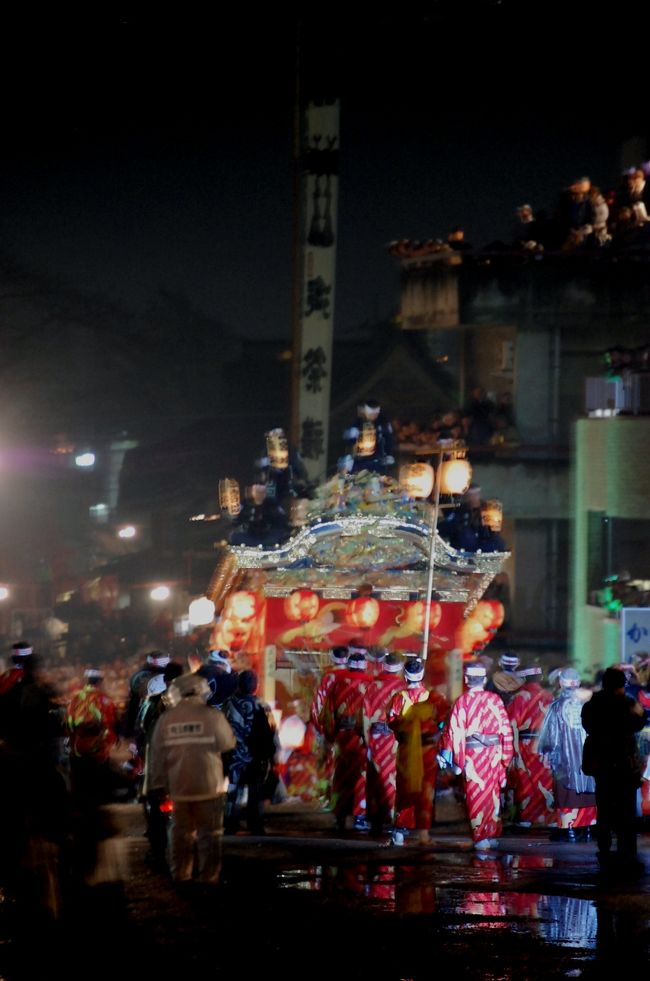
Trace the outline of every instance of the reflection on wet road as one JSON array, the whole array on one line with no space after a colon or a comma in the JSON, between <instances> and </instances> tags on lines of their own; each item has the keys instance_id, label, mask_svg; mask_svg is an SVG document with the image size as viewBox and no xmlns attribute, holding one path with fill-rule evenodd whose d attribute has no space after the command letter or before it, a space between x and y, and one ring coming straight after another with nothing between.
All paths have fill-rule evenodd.
<instances>
[{"instance_id":1,"label":"reflection on wet road","mask_svg":"<svg viewBox=\"0 0 650 981\"><path fill-rule=\"evenodd\" d=\"M428 854L425 860L418 854L413 864L370 861L308 866L280 871L276 884L282 890L307 890L318 893L328 905L399 917L429 914L431 926L444 944L445 936L470 944L477 934L499 931L546 946L571 951L562 972L565 976L598 976L608 957L621 956L621 939L625 937L627 953L650 963L650 899L647 881L624 889L600 882L592 867L568 855L564 861L542 854L496 854L485 857L462 853ZM592 894L582 899L579 893L588 891Z\"/></svg>"}]
</instances>

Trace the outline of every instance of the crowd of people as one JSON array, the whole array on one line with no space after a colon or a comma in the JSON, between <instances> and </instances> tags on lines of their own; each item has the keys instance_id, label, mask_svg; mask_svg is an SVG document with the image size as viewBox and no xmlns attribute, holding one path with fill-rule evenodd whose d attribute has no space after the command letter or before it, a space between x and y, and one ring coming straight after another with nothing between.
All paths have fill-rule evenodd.
<instances>
[{"instance_id":1,"label":"crowd of people","mask_svg":"<svg viewBox=\"0 0 650 981\"><path fill-rule=\"evenodd\" d=\"M470 451L486 447L514 447L520 445L521 441L516 425L511 393L505 390L492 398L481 386L475 386L471 391L469 400L462 408L439 410L428 420L417 418L392 420L396 441L403 451L411 448L418 450L435 444L442 440L450 439L464 442Z\"/></svg>"},{"instance_id":2,"label":"crowd of people","mask_svg":"<svg viewBox=\"0 0 650 981\"><path fill-rule=\"evenodd\" d=\"M650 172L650 160L624 170L615 187L598 186L589 176L579 176L562 190L552 207L535 207L529 203L523 203L516 207L510 232L478 249L467 239L465 229L457 225L451 229L446 238L416 242L405 240L391 244L391 254L409 259L435 254L447 261L461 263L463 255L500 252L512 252L541 259L545 253L556 254L590 253L608 251L618 254L644 252L650 244L650 188L647 183Z\"/></svg>"},{"instance_id":3,"label":"crowd of people","mask_svg":"<svg viewBox=\"0 0 650 981\"><path fill-rule=\"evenodd\" d=\"M108 898L122 892L122 875L113 805L116 801L138 798L142 803L151 864L167 872L180 888L195 880L206 889L219 882L223 828L235 833L243 810L250 829L262 833L264 797L279 749L272 712L257 698L257 676L253 670L235 671L226 652L213 651L206 658L195 655L183 663L158 650L149 652L131 673L123 700L118 704L104 689L109 669L94 664L63 695L52 683L29 642L16 642L11 649L10 663L0 675L0 776L4 791L0 822L2 885L15 895L31 921L45 927L55 925L73 903L100 914Z\"/></svg>"},{"instance_id":4,"label":"crowd of people","mask_svg":"<svg viewBox=\"0 0 650 981\"><path fill-rule=\"evenodd\" d=\"M425 683L425 664L418 656L355 644L331 649L332 662L314 689L303 736L283 755L271 708L258 698L256 672L235 669L227 652L216 650L178 662L162 651L150 651L130 676L126 701L119 707L104 689L105 669L86 667L82 681L62 700L42 676L37 655L26 641L12 647L10 666L0 676L0 774L6 796L0 819L4 883L31 904L30 915L56 922L71 894L89 906L122 886L112 805L126 782L142 804L152 866L168 874L179 889L212 888L220 882L223 832L236 834L244 819L248 833L265 834L265 801L277 799L278 787L292 796L317 795L332 812L336 829L385 836L394 844L430 843L439 790L446 782L464 803L476 854L485 856L497 846L504 828L549 828L552 838L574 842L596 835L602 865L627 872L635 868L637 818L650 816L650 659L606 670L590 688L571 667L555 670L544 686L539 665L522 666L513 651L502 653L496 667L485 654L465 663L463 693L452 705L437 687Z\"/></svg>"},{"instance_id":5,"label":"crowd of people","mask_svg":"<svg viewBox=\"0 0 650 981\"><path fill-rule=\"evenodd\" d=\"M490 658L479 657L465 664L465 690L452 706L436 688L425 685L422 659L374 649L334 647L331 667L324 672L311 703L310 724L313 734L297 757L310 755L314 771L323 766L327 772L328 799L338 828L392 834L393 844L402 844L409 834L427 844L435 817L436 788L453 773L460 781L475 849L483 855L498 845L505 819L513 828L549 827L552 839L566 841L588 840L595 833L603 866L610 862L613 831L617 836L617 856L622 870L635 868L637 818L650 816L650 661L605 670L592 688L584 684L574 668L556 668L545 686L539 665L522 666L516 653L504 652L491 671ZM588 732L598 741L600 766L583 764L583 749ZM610 788L606 807L599 787ZM303 761L299 769L302 781L308 771ZM612 786L621 790L611 797Z\"/></svg>"}]
</instances>

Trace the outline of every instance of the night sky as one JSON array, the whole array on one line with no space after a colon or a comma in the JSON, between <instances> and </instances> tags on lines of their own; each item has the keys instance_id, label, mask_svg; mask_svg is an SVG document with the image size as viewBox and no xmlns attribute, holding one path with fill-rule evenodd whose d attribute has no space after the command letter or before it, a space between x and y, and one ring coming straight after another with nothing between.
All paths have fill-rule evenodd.
<instances>
[{"instance_id":1,"label":"night sky","mask_svg":"<svg viewBox=\"0 0 650 981\"><path fill-rule=\"evenodd\" d=\"M184 6L164 17L125 13L108 4L88 15L3 25L3 116L0 131L0 239L2 251L81 290L119 300L130 311L145 310L160 287L186 294L194 305L233 332L256 337L290 337L292 196L291 157L296 23L282 11L203 16ZM301 30L304 67L341 96L341 170L335 331L344 333L396 311L400 276L385 247L391 239L443 237L458 222L476 246L508 235L518 203L551 209L562 187L584 172L606 189L619 181L621 141L643 132L646 99L638 95L642 69L626 44L624 54L608 19L578 4L549 5L487 2L428 3L401 14L328 18L323 7Z\"/></svg>"}]
</instances>

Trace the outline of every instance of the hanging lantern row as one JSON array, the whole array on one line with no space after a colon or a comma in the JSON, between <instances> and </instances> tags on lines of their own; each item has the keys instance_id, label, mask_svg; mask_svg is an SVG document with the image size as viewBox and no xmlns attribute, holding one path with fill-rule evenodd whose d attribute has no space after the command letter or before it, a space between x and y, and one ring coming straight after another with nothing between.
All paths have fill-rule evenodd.
<instances>
[{"instance_id":1,"label":"hanging lantern row","mask_svg":"<svg viewBox=\"0 0 650 981\"><path fill-rule=\"evenodd\" d=\"M399 478L400 485L408 497L423 500L429 498L433 490L435 482L435 472L432 465L425 463L412 463L400 467ZM470 483L472 472L469 462L461 455L440 463L440 492L449 495L456 495L463 494L467 489Z\"/></svg>"}]
</instances>

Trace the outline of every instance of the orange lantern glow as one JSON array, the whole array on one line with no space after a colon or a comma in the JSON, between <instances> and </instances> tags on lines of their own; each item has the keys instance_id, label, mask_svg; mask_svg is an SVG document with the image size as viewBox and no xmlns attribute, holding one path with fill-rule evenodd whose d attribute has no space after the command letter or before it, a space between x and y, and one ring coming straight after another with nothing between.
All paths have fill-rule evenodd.
<instances>
[{"instance_id":1,"label":"orange lantern glow","mask_svg":"<svg viewBox=\"0 0 650 981\"><path fill-rule=\"evenodd\" d=\"M364 422L355 446L355 455L358 457L370 457L375 453L376 443L376 429L373 422Z\"/></svg>"},{"instance_id":2,"label":"orange lantern glow","mask_svg":"<svg viewBox=\"0 0 650 981\"><path fill-rule=\"evenodd\" d=\"M249 591L238 591L230 595L227 600L225 605L224 612L225 617L243 621L247 621L253 619L256 615L258 611L258 597L256 593Z\"/></svg>"},{"instance_id":3,"label":"orange lantern glow","mask_svg":"<svg viewBox=\"0 0 650 981\"><path fill-rule=\"evenodd\" d=\"M274 469L283 470L288 468L289 462L288 443L287 438L282 429L276 429L269 431L266 435L267 454L270 460L271 465Z\"/></svg>"},{"instance_id":4,"label":"orange lantern glow","mask_svg":"<svg viewBox=\"0 0 650 981\"><path fill-rule=\"evenodd\" d=\"M476 620L479 623L486 629L496 629L495 626L496 611L490 601L480 601L477 605L470 619Z\"/></svg>"},{"instance_id":5,"label":"orange lantern glow","mask_svg":"<svg viewBox=\"0 0 650 981\"><path fill-rule=\"evenodd\" d=\"M244 648L249 639L253 625L252 622L244 622L235 618L226 617L219 622L214 633L213 641L217 648L234 652L238 652Z\"/></svg>"},{"instance_id":6,"label":"orange lantern glow","mask_svg":"<svg viewBox=\"0 0 650 981\"><path fill-rule=\"evenodd\" d=\"M424 463L412 463L401 467L399 473L399 480L400 486L409 498L418 499L426 499L431 495L434 484L434 471L431 465Z\"/></svg>"},{"instance_id":7,"label":"orange lantern glow","mask_svg":"<svg viewBox=\"0 0 650 981\"><path fill-rule=\"evenodd\" d=\"M409 613L409 622L413 624L413 633L420 632L424 629L424 623L426 612L425 601L418 601L412 604ZM430 622L429 624L430 630L434 630L440 623L442 616L442 608L440 604L432 601L430 611Z\"/></svg>"},{"instance_id":8,"label":"orange lantern glow","mask_svg":"<svg viewBox=\"0 0 650 981\"><path fill-rule=\"evenodd\" d=\"M492 607L493 613L492 629L497 630L502 626L505 618L505 609L502 603L497 600L491 600L490 603Z\"/></svg>"},{"instance_id":9,"label":"orange lantern glow","mask_svg":"<svg viewBox=\"0 0 650 981\"><path fill-rule=\"evenodd\" d=\"M294 590L284 601L284 612L287 618L292 621L299 621L305 623L314 619L318 613L319 605L319 598L317 594L309 590Z\"/></svg>"},{"instance_id":10,"label":"orange lantern glow","mask_svg":"<svg viewBox=\"0 0 650 981\"><path fill-rule=\"evenodd\" d=\"M347 606L346 617L349 624L360 629L369 629L375 625L379 617L380 609L378 601L370 597L359 597L350 601Z\"/></svg>"},{"instance_id":11,"label":"orange lantern glow","mask_svg":"<svg viewBox=\"0 0 650 981\"><path fill-rule=\"evenodd\" d=\"M481 518L483 525L493 532L497 533L502 531L503 517L503 507L501 501L494 499L490 499L481 503Z\"/></svg>"},{"instance_id":12,"label":"orange lantern glow","mask_svg":"<svg viewBox=\"0 0 650 981\"><path fill-rule=\"evenodd\" d=\"M477 621L470 617L463 622L457 631L456 640L456 647L460 648L464 654L468 654L481 648L488 642L491 636L491 632L484 627Z\"/></svg>"},{"instance_id":13,"label":"orange lantern glow","mask_svg":"<svg viewBox=\"0 0 650 981\"><path fill-rule=\"evenodd\" d=\"M441 485L441 492L444 494L461 494L465 492L469 486L471 478L472 472L471 466L467 460L463 458L457 458L442 463Z\"/></svg>"},{"instance_id":14,"label":"orange lantern glow","mask_svg":"<svg viewBox=\"0 0 650 981\"><path fill-rule=\"evenodd\" d=\"M239 483L234 478L226 478L219 481L219 498L220 508L232 516L238 515L241 510L241 505Z\"/></svg>"}]
</instances>

